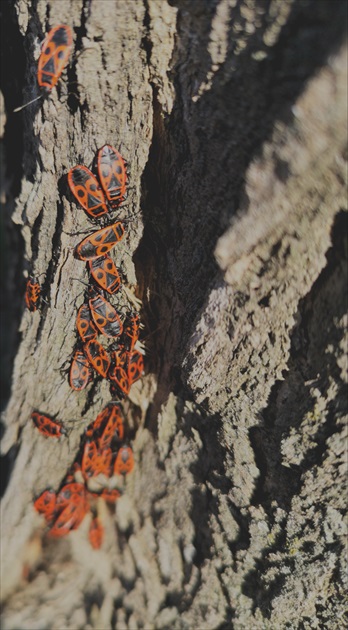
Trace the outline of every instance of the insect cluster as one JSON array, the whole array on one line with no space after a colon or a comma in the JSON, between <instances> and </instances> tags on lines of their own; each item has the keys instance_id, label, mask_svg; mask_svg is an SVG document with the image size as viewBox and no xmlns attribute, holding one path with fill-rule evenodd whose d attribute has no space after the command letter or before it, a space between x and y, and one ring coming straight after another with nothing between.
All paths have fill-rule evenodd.
<instances>
[{"instance_id":1,"label":"insect cluster","mask_svg":"<svg viewBox=\"0 0 348 630\"><path fill-rule=\"evenodd\" d=\"M127 307L124 299L120 274L109 253L124 236L125 229L122 221L108 222L110 215L125 201L128 177L126 162L115 148L107 144L98 151L91 171L85 165L77 165L68 172L67 180L71 192L90 220L100 220L103 226L86 236L75 248L74 254L77 259L87 263L89 278L82 305L77 309L76 322L77 343L73 353L68 377L70 387L77 392L84 390L95 379L107 379L112 399L87 428L82 437L80 449L58 492L48 488L35 500L34 507L45 518L50 537L61 537L78 528L86 514L90 511L94 514L89 533L90 542L94 548L99 548L103 539L103 526L97 514L99 501L103 499L109 504L113 503L122 495L117 485L120 476L130 473L135 465L132 448L125 439L125 421L120 403L129 393L132 384L140 378L144 371L143 355L136 346L139 338L140 320L136 311ZM55 86L69 56L73 37L68 26L61 25L51 30L44 41L38 67L38 84L48 92ZM67 433L62 424L45 413L34 411L31 418L34 424L44 437L59 438ZM40 286L34 277L30 276L27 282L25 300L29 311L36 311L40 304Z\"/></svg>"},{"instance_id":2,"label":"insect cluster","mask_svg":"<svg viewBox=\"0 0 348 630\"><path fill-rule=\"evenodd\" d=\"M111 395L121 399L128 395L131 385L141 377L144 367L142 354L135 348L139 335L140 320L136 312L129 311L122 320L120 304L111 304L110 297L118 295L122 286L120 275L114 262L108 253L124 236L124 225L119 221L91 233L75 247L75 255L79 260L86 261L89 274L89 284L85 294L85 299L78 311L76 321L78 341L70 368L69 382L72 389L79 391L85 388L91 379L93 371L109 382ZM71 191L90 219L106 217L125 200L127 179L126 164L119 152L108 144L97 152L96 161L99 179L85 166L75 166L68 172L68 182ZM107 347L96 338L100 334L103 341L109 340Z\"/></svg>"},{"instance_id":3,"label":"insect cluster","mask_svg":"<svg viewBox=\"0 0 348 630\"><path fill-rule=\"evenodd\" d=\"M118 403L111 402L100 412L95 420L87 428L81 441L81 447L71 468L64 479L58 492L48 488L36 499L34 506L37 511L43 515L48 526L50 537L63 537L73 530L77 529L88 512L91 511L93 515L90 526L89 537L92 547L99 548L103 540L103 525L97 515L98 501L103 500L112 505L121 496L121 492L115 485L118 476L127 474L132 471L134 464L133 452L130 446L124 443L124 420L121 407ZM36 426L46 435L57 437L64 434L64 427L52 419L34 412L32 418Z\"/></svg>"}]
</instances>

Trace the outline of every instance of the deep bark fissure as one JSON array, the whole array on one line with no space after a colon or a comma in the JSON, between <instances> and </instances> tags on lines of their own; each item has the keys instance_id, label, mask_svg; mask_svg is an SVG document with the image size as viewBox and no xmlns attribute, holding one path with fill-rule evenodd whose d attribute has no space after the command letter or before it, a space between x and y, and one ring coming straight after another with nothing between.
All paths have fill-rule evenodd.
<instances>
[{"instance_id":1,"label":"deep bark fissure","mask_svg":"<svg viewBox=\"0 0 348 630\"><path fill-rule=\"evenodd\" d=\"M20 295L24 290L24 281L18 282L18 278L22 278L24 247L24 243L19 229L14 228L11 218L14 208L14 200L20 190L23 173L22 163L23 145L23 126L22 119L14 114L13 110L22 97L21 87L24 79L25 65L25 56L23 50L23 39L18 30L14 6L9 2L3 2L1 6L1 26L2 44L8 55L6 62L2 58L1 67L1 90L3 95L5 108L9 113L6 120L2 142L1 154L2 193L7 198L2 202L1 223L1 318L2 322L0 354L2 358L1 381L1 396L0 409L4 409L10 396L11 380L14 359L21 340L21 335L18 331L18 326L21 315L22 307Z\"/></svg>"}]
</instances>

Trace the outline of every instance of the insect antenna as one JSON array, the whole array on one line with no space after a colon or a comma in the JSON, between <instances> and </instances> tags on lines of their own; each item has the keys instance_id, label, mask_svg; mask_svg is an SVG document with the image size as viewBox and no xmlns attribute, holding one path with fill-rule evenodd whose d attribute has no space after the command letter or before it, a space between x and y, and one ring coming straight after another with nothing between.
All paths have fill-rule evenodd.
<instances>
[{"instance_id":1,"label":"insect antenna","mask_svg":"<svg viewBox=\"0 0 348 630\"><path fill-rule=\"evenodd\" d=\"M35 102L41 98L42 98L43 94L40 94L40 95L28 102L21 106L14 109L13 112L14 113L21 111L23 109L29 105Z\"/></svg>"}]
</instances>

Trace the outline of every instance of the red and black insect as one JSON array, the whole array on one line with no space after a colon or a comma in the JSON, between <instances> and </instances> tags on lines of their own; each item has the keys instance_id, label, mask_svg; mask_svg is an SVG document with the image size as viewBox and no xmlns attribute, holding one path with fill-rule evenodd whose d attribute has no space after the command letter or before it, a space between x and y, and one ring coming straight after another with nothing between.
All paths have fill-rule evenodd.
<instances>
[{"instance_id":1,"label":"red and black insect","mask_svg":"<svg viewBox=\"0 0 348 630\"><path fill-rule=\"evenodd\" d=\"M59 438L60 436L65 435L66 431L62 425L58 422L47 415L36 412L31 413L31 417L36 427L37 427L41 434L47 437L55 437Z\"/></svg>"},{"instance_id":2,"label":"red and black insect","mask_svg":"<svg viewBox=\"0 0 348 630\"><path fill-rule=\"evenodd\" d=\"M103 489L100 495L107 503L114 503L121 495L120 491L116 489L110 489L104 488L106 489Z\"/></svg>"},{"instance_id":3,"label":"red and black insect","mask_svg":"<svg viewBox=\"0 0 348 630\"><path fill-rule=\"evenodd\" d=\"M57 494L50 490L45 491L35 502L34 506L39 512L44 514L46 521L51 527L49 535L56 537L60 537L66 535L72 529L76 529L80 524L85 515L89 509L86 490L84 485L79 483L68 483L63 486Z\"/></svg>"},{"instance_id":4,"label":"red and black insect","mask_svg":"<svg viewBox=\"0 0 348 630\"><path fill-rule=\"evenodd\" d=\"M86 492L84 484L72 481L64 484L58 493L56 501L56 506L59 510L65 507L72 501L78 501L78 499L85 499Z\"/></svg>"},{"instance_id":5,"label":"red and black insect","mask_svg":"<svg viewBox=\"0 0 348 630\"><path fill-rule=\"evenodd\" d=\"M96 442L93 440L87 440L84 445L83 450L81 462L81 469L84 476L86 478L93 476L98 474L97 465L97 452L98 450Z\"/></svg>"},{"instance_id":6,"label":"red and black insect","mask_svg":"<svg viewBox=\"0 0 348 630\"><path fill-rule=\"evenodd\" d=\"M121 288L121 279L115 264L111 257L107 254L96 259L88 261L89 270L93 278L101 288L111 294L115 293Z\"/></svg>"},{"instance_id":7,"label":"red and black insect","mask_svg":"<svg viewBox=\"0 0 348 630\"><path fill-rule=\"evenodd\" d=\"M87 304L84 304L79 308L76 320L76 326L79 334L83 342L86 342L90 340L95 340L97 336L98 332L92 320L89 308Z\"/></svg>"},{"instance_id":8,"label":"red and black insect","mask_svg":"<svg viewBox=\"0 0 348 630\"><path fill-rule=\"evenodd\" d=\"M134 457L132 447L124 445L119 450L116 457L114 465L114 475L125 475L129 473L133 470L134 466Z\"/></svg>"},{"instance_id":9,"label":"red and black insect","mask_svg":"<svg viewBox=\"0 0 348 630\"><path fill-rule=\"evenodd\" d=\"M97 459L96 468L98 472L97 474L102 474L106 476L106 477L110 477L112 473L112 452L111 448L107 447L102 449L99 448L97 454Z\"/></svg>"},{"instance_id":10,"label":"red and black insect","mask_svg":"<svg viewBox=\"0 0 348 630\"><path fill-rule=\"evenodd\" d=\"M40 98L45 94L49 94L54 86L56 85L69 58L73 41L72 32L69 26L65 25L58 25L50 30L41 45L41 52L38 63L38 68L37 77L38 83L43 93L24 105L15 109L15 112L19 111Z\"/></svg>"},{"instance_id":11,"label":"red and black insect","mask_svg":"<svg viewBox=\"0 0 348 630\"><path fill-rule=\"evenodd\" d=\"M97 443L93 440L87 440L84 445L81 463L82 472L85 478L96 476L103 473L105 476L109 477L111 473L112 452L110 448L106 448L102 450L98 448Z\"/></svg>"},{"instance_id":12,"label":"red and black insect","mask_svg":"<svg viewBox=\"0 0 348 630\"><path fill-rule=\"evenodd\" d=\"M113 364L109 369L108 376L107 376L110 383L110 392L113 397L117 397L121 400L126 397L129 393L130 389L130 385L129 380L127 373L123 367Z\"/></svg>"},{"instance_id":13,"label":"red and black insect","mask_svg":"<svg viewBox=\"0 0 348 630\"><path fill-rule=\"evenodd\" d=\"M130 385L134 383L143 376L144 372L144 361L143 356L138 350L134 350L131 352L127 353L128 357L127 368L127 372Z\"/></svg>"},{"instance_id":14,"label":"red and black insect","mask_svg":"<svg viewBox=\"0 0 348 630\"><path fill-rule=\"evenodd\" d=\"M124 327L122 341L123 345L127 351L132 352L137 341L138 341L139 337L140 320L138 314L132 313L127 316L124 323Z\"/></svg>"},{"instance_id":15,"label":"red and black insect","mask_svg":"<svg viewBox=\"0 0 348 630\"><path fill-rule=\"evenodd\" d=\"M79 494L75 494L71 496L69 503L61 510L49 532L49 536L54 537L62 537L68 534L70 531L78 528L85 516L89 510L89 504L87 500L86 495L82 496Z\"/></svg>"},{"instance_id":16,"label":"red and black insect","mask_svg":"<svg viewBox=\"0 0 348 630\"><path fill-rule=\"evenodd\" d=\"M117 419L109 418L101 435L98 441L98 445L100 449L108 448L117 435L117 439L119 439L118 435L121 431L123 437L123 424L121 418L121 424L122 425L118 426Z\"/></svg>"},{"instance_id":17,"label":"red and black insect","mask_svg":"<svg viewBox=\"0 0 348 630\"><path fill-rule=\"evenodd\" d=\"M120 406L114 403L109 403L98 415L94 422L89 426L86 432L86 438L96 440L99 448L102 449L109 447L114 439L118 440L122 440L124 435L124 422Z\"/></svg>"},{"instance_id":18,"label":"red and black insect","mask_svg":"<svg viewBox=\"0 0 348 630\"><path fill-rule=\"evenodd\" d=\"M108 379L110 382L110 392L112 396L116 396L122 400L124 398L129 394L130 386L127 370L127 352L120 346L118 350L114 350L111 355L111 363L108 374Z\"/></svg>"},{"instance_id":19,"label":"red and black insect","mask_svg":"<svg viewBox=\"0 0 348 630\"><path fill-rule=\"evenodd\" d=\"M86 166L80 165L72 168L68 174L68 181L70 189L73 194L90 218L95 219L100 217L108 213L108 207L106 204L104 194L99 185L98 181L92 172L86 167Z\"/></svg>"},{"instance_id":20,"label":"red and black insect","mask_svg":"<svg viewBox=\"0 0 348 630\"><path fill-rule=\"evenodd\" d=\"M127 181L126 162L118 151L110 145L104 145L98 152L97 163L98 173L100 182L109 203L112 208L118 207L126 198L126 189Z\"/></svg>"},{"instance_id":21,"label":"red and black insect","mask_svg":"<svg viewBox=\"0 0 348 630\"><path fill-rule=\"evenodd\" d=\"M105 420L106 421L109 416L109 411L107 407L98 414L96 418L87 428L85 432L85 437L90 440L96 440L99 436Z\"/></svg>"},{"instance_id":22,"label":"red and black insect","mask_svg":"<svg viewBox=\"0 0 348 630\"><path fill-rule=\"evenodd\" d=\"M107 376L111 361L108 353L102 345L96 340L89 340L83 347L84 352L90 363L93 368L104 378L108 377Z\"/></svg>"},{"instance_id":23,"label":"red and black insect","mask_svg":"<svg viewBox=\"0 0 348 630\"><path fill-rule=\"evenodd\" d=\"M58 25L52 29L47 35L42 45L42 50L38 64L38 84L48 92L56 85L62 72L68 61L73 41L71 28L66 25Z\"/></svg>"},{"instance_id":24,"label":"red and black insect","mask_svg":"<svg viewBox=\"0 0 348 630\"><path fill-rule=\"evenodd\" d=\"M124 423L120 407L119 405L109 404L104 411L105 412L99 431L98 445L100 449L109 447L114 440L122 440L124 436Z\"/></svg>"},{"instance_id":25,"label":"red and black insect","mask_svg":"<svg viewBox=\"0 0 348 630\"><path fill-rule=\"evenodd\" d=\"M76 391L80 391L86 388L92 377L92 373L88 359L86 357L82 351L77 349L74 353L71 364L70 368L69 377L69 383L71 388Z\"/></svg>"},{"instance_id":26,"label":"red and black insect","mask_svg":"<svg viewBox=\"0 0 348 630\"><path fill-rule=\"evenodd\" d=\"M126 369L127 357L128 354L124 348L125 347L121 344L120 344L117 349L112 351L111 354L112 361L115 366L120 367Z\"/></svg>"},{"instance_id":27,"label":"red and black insect","mask_svg":"<svg viewBox=\"0 0 348 630\"><path fill-rule=\"evenodd\" d=\"M98 549L101 547L104 537L104 529L99 518L98 517L94 517L91 522L89 530L89 540L91 545L94 549Z\"/></svg>"},{"instance_id":28,"label":"red and black insect","mask_svg":"<svg viewBox=\"0 0 348 630\"><path fill-rule=\"evenodd\" d=\"M51 489L47 489L35 500L34 505L35 510L39 513L43 515L47 523L50 524L53 520L55 516L56 512L56 504L57 496L55 492Z\"/></svg>"},{"instance_id":29,"label":"red and black insect","mask_svg":"<svg viewBox=\"0 0 348 630\"><path fill-rule=\"evenodd\" d=\"M106 408L108 412L107 420L102 428L102 433L99 439L100 446L107 445L108 440L112 440L116 439L118 440L122 440L124 436L124 421L120 405L113 403L109 403Z\"/></svg>"},{"instance_id":30,"label":"red and black insect","mask_svg":"<svg viewBox=\"0 0 348 630\"><path fill-rule=\"evenodd\" d=\"M33 312L37 310L39 303L41 292L41 288L39 284L33 277L29 277L27 281L25 295L25 302L28 309Z\"/></svg>"},{"instance_id":31,"label":"red and black insect","mask_svg":"<svg viewBox=\"0 0 348 630\"><path fill-rule=\"evenodd\" d=\"M88 236L79 243L75 249L75 256L80 260L92 260L105 255L107 253L123 238L125 230L123 225L120 221L96 231Z\"/></svg>"},{"instance_id":32,"label":"red and black insect","mask_svg":"<svg viewBox=\"0 0 348 630\"><path fill-rule=\"evenodd\" d=\"M142 377L144 370L144 363L143 356L139 351L135 350L131 352L125 351L121 348L111 353L112 359L108 374L108 378L110 382L110 393L114 396L118 396L121 400L128 395L132 384Z\"/></svg>"},{"instance_id":33,"label":"red and black insect","mask_svg":"<svg viewBox=\"0 0 348 630\"><path fill-rule=\"evenodd\" d=\"M91 287L90 286L88 304L89 302L90 311L94 322L99 331L104 335L110 337L117 337L122 334L123 328L122 320L115 309L103 296L100 292Z\"/></svg>"}]
</instances>

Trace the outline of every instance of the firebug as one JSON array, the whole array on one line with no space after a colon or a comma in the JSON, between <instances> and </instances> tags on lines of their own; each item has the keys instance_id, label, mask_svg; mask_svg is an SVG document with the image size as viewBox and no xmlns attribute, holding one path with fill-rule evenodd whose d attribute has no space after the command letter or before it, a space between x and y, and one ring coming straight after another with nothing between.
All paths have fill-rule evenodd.
<instances>
[{"instance_id":1,"label":"firebug","mask_svg":"<svg viewBox=\"0 0 348 630\"><path fill-rule=\"evenodd\" d=\"M80 165L72 168L68 174L68 181L70 189L73 194L90 218L95 219L100 217L108 213L108 208L105 202L105 196L99 185L98 181L92 172L86 167L86 166Z\"/></svg>"},{"instance_id":2,"label":"firebug","mask_svg":"<svg viewBox=\"0 0 348 630\"><path fill-rule=\"evenodd\" d=\"M99 449L95 441L91 440L87 440L84 446L81 465L83 475L87 478L103 474L108 477L110 476L111 468L112 452L110 448Z\"/></svg>"},{"instance_id":3,"label":"firebug","mask_svg":"<svg viewBox=\"0 0 348 630\"><path fill-rule=\"evenodd\" d=\"M37 427L41 434L47 437L56 437L58 438L66 433L64 427L58 422L46 414L42 414L38 412L32 412L31 417L36 427Z\"/></svg>"},{"instance_id":4,"label":"firebug","mask_svg":"<svg viewBox=\"0 0 348 630\"><path fill-rule=\"evenodd\" d=\"M76 326L79 334L83 342L86 342L90 340L95 340L97 336L98 332L92 320L89 308L87 304L83 304L78 311L76 322Z\"/></svg>"},{"instance_id":5,"label":"firebug","mask_svg":"<svg viewBox=\"0 0 348 630\"><path fill-rule=\"evenodd\" d=\"M87 261L95 259L104 255L110 251L123 237L125 232L123 224L120 222L116 222L116 223L96 231L89 235L79 243L75 249L75 255L78 259Z\"/></svg>"},{"instance_id":6,"label":"firebug","mask_svg":"<svg viewBox=\"0 0 348 630\"><path fill-rule=\"evenodd\" d=\"M133 351L135 345L139 338L139 334L140 322L138 314L132 313L126 317L124 324L124 328L122 341L125 349L131 352Z\"/></svg>"},{"instance_id":7,"label":"firebug","mask_svg":"<svg viewBox=\"0 0 348 630\"><path fill-rule=\"evenodd\" d=\"M107 254L92 260L88 261L89 270L93 278L101 288L111 294L115 293L121 288L121 279L115 264L111 257Z\"/></svg>"},{"instance_id":8,"label":"firebug","mask_svg":"<svg viewBox=\"0 0 348 630\"><path fill-rule=\"evenodd\" d=\"M139 379L141 378L144 372L144 361L143 356L138 350L134 350L131 352L127 353L128 357L127 372L129 381L131 385Z\"/></svg>"},{"instance_id":9,"label":"firebug","mask_svg":"<svg viewBox=\"0 0 348 630\"><path fill-rule=\"evenodd\" d=\"M49 92L57 83L62 72L68 61L72 45L72 30L66 25L59 25L51 29L47 35L42 45L42 50L38 64L38 82L39 86Z\"/></svg>"},{"instance_id":10,"label":"firebug","mask_svg":"<svg viewBox=\"0 0 348 630\"><path fill-rule=\"evenodd\" d=\"M42 91L41 94L27 103L15 109L14 112L19 111L28 105L36 101L46 94L50 93L52 89L56 85L69 58L73 42L72 32L69 26L65 25L58 25L50 30L41 45L41 52L38 63L38 71L37 76L38 84Z\"/></svg>"},{"instance_id":11,"label":"firebug","mask_svg":"<svg viewBox=\"0 0 348 630\"><path fill-rule=\"evenodd\" d=\"M98 517L94 517L91 522L89 530L89 539L91 546L95 549L99 549L102 544L104 536L104 529L99 518Z\"/></svg>"},{"instance_id":12,"label":"firebug","mask_svg":"<svg viewBox=\"0 0 348 630\"><path fill-rule=\"evenodd\" d=\"M96 292L92 287L89 294L90 295L89 304L91 314L95 324L99 331L106 336L113 337L117 337L122 334L123 326L121 319L113 306L105 299L101 293Z\"/></svg>"},{"instance_id":13,"label":"firebug","mask_svg":"<svg viewBox=\"0 0 348 630\"><path fill-rule=\"evenodd\" d=\"M80 391L86 388L92 377L92 373L88 359L86 357L82 351L77 349L74 353L73 358L71 364L69 375L69 383L71 388L76 391Z\"/></svg>"},{"instance_id":14,"label":"firebug","mask_svg":"<svg viewBox=\"0 0 348 630\"><path fill-rule=\"evenodd\" d=\"M109 447L114 439L122 440L124 435L124 422L120 406L114 403L109 403L98 415L94 422L89 426L86 432L86 437L95 439L97 441L99 449Z\"/></svg>"},{"instance_id":15,"label":"firebug","mask_svg":"<svg viewBox=\"0 0 348 630\"><path fill-rule=\"evenodd\" d=\"M98 152L97 163L99 179L108 201L111 207L114 208L120 205L125 200L126 196L127 175L126 168L126 163L118 151L110 145L104 145Z\"/></svg>"},{"instance_id":16,"label":"firebug","mask_svg":"<svg viewBox=\"0 0 348 630\"><path fill-rule=\"evenodd\" d=\"M39 303L40 296L41 292L41 288L39 284L33 277L29 277L27 281L25 295L25 302L28 309L33 312L37 310Z\"/></svg>"},{"instance_id":17,"label":"firebug","mask_svg":"<svg viewBox=\"0 0 348 630\"><path fill-rule=\"evenodd\" d=\"M132 447L123 445L119 450L116 457L114 465L114 475L124 475L129 473L133 470L134 466L134 457Z\"/></svg>"},{"instance_id":18,"label":"firebug","mask_svg":"<svg viewBox=\"0 0 348 630\"><path fill-rule=\"evenodd\" d=\"M120 491L116 489L110 489L104 488L106 489L103 489L100 495L107 503L114 503L121 495Z\"/></svg>"},{"instance_id":19,"label":"firebug","mask_svg":"<svg viewBox=\"0 0 348 630\"><path fill-rule=\"evenodd\" d=\"M75 495L65 508L64 507L56 519L49 532L49 536L54 537L62 537L68 534L70 531L78 528L87 513L89 509L89 504L86 497L80 497Z\"/></svg>"},{"instance_id":20,"label":"firebug","mask_svg":"<svg viewBox=\"0 0 348 630\"><path fill-rule=\"evenodd\" d=\"M55 516L56 512L56 502L57 496L55 492L51 489L47 489L36 499L34 503L34 507L36 511L43 515L45 519L48 524L52 522Z\"/></svg>"},{"instance_id":21,"label":"firebug","mask_svg":"<svg viewBox=\"0 0 348 630\"><path fill-rule=\"evenodd\" d=\"M56 503L57 508L61 509L66 506L73 502L78 502L85 497L86 492L84 484L72 481L72 482L65 483L58 493Z\"/></svg>"},{"instance_id":22,"label":"firebug","mask_svg":"<svg viewBox=\"0 0 348 630\"><path fill-rule=\"evenodd\" d=\"M130 388L130 384L129 379L127 373L124 368L116 365L112 365L109 369L107 377L110 382L110 392L112 396L115 396L122 400L124 398L129 394Z\"/></svg>"},{"instance_id":23,"label":"firebug","mask_svg":"<svg viewBox=\"0 0 348 630\"><path fill-rule=\"evenodd\" d=\"M92 367L104 378L106 378L110 364L110 358L108 353L102 345L96 340L91 340L84 344L83 349L86 356Z\"/></svg>"}]
</instances>

